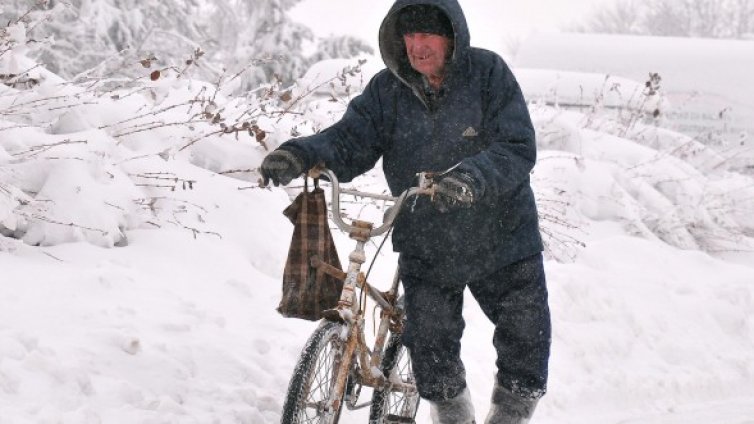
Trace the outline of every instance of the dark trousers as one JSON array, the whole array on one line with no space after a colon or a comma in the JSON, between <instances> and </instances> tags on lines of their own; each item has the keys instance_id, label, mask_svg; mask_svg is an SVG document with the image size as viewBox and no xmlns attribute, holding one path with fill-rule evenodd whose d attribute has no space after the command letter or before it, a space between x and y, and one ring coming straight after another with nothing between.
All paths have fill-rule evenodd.
<instances>
[{"instance_id":1,"label":"dark trousers","mask_svg":"<svg viewBox=\"0 0 754 424\"><path fill-rule=\"evenodd\" d=\"M485 314L495 325L493 343L497 353L497 379L502 386L524 397L540 398L546 390L551 333L547 291L541 253L502 268L481 279L463 284L439 284L416 275L402 275L405 294L406 324L402 340L409 350L420 395L425 399L437 401L456 397L466 386L464 366L460 358L461 338L465 324L462 316L463 292L467 285Z\"/></svg>"}]
</instances>

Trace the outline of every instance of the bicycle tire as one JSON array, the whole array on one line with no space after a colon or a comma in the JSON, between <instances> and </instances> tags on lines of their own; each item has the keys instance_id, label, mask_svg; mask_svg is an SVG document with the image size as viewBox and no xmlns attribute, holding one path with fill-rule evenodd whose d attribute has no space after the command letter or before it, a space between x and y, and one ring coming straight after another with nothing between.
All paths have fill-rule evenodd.
<instances>
[{"instance_id":1,"label":"bicycle tire","mask_svg":"<svg viewBox=\"0 0 754 424\"><path fill-rule=\"evenodd\" d=\"M324 406L331 403L329 397L333 386L339 362L343 355L345 348L345 344L341 337L345 327L341 324L327 321L323 321L317 329L311 335L302 351L288 386L286 398L284 403L281 424L338 424L342 407L342 401L340 408L329 415L324 413Z\"/></svg>"},{"instance_id":2,"label":"bicycle tire","mask_svg":"<svg viewBox=\"0 0 754 424\"><path fill-rule=\"evenodd\" d=\"M401 392L393 391L388 387L374 388L369 416L369 424L385 424L388 417L392 418L391 422L400 422L413 423L417 412L420 399L418 393L411 395ZM390 382L399 377L403 383L416 384L412 370L408 351L401 341L401 334L391 332L382 361L382 373Z\"/></svg>"}]
</instances>

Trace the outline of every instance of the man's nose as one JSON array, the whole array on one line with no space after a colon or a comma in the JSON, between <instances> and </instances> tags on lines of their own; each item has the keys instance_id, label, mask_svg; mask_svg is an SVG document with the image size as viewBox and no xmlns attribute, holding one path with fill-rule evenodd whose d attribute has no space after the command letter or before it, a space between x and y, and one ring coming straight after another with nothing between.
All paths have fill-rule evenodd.
<instances>
[{"instance_id":1,"label":"man's nose","mask_svg":"<svg viewBox=\"0 0 754 424\"><path fill-rule=\"evenodd\" d=\"M413 49L418 50L427 48L428 44L426 40L416 37L413 41L412 45Z\"/></svg>"}]
</instances>

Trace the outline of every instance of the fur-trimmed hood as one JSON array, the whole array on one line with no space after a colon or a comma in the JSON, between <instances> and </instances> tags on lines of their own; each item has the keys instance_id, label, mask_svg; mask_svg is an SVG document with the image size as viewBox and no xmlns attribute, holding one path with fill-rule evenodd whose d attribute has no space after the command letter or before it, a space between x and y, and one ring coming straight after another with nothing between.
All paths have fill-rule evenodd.
<instances>
[{"instance_id":1,"label":"fur-trimmed hood","mask_svg":"<svg viewBox=\"0 0 754 424\"><path fill-rule=\"evenodd\" d=\"M460 5L456 0L397 0L393 5L384 19L379 29L379 45L382 58L388 69L403 82L412 88L419 86L421 75L410 66L403 40L397 29L397 18L400 11L407 6L420 5L429 5L437 7L445 13L452 25L454 33L454 50L448 61L448 74L450 75L467 59L470 47L470 36L466 20Z\"/></svg>"}]
</instances>

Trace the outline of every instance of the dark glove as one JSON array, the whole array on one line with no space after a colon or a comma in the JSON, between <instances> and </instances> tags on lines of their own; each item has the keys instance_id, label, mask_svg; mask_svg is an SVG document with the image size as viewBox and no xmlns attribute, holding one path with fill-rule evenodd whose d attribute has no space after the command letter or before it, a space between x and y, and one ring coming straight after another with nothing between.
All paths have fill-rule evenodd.
<instances>
[{"instance_id":1,"label":"dark glove","mask_svg":"<svg viewBox=\"0 0 754 424\"><path fill-rule=\"evenodd\" d=\"M472 177L457 171L453 171L441 177L435 184L435 194L433 198L433 203L437 210L442 213L446 213L453 209L470 207L476 199Z\"/></svg>"},{"instance_id":2,"label":"dark glove","mask_svg":"<svg viewBox=\"0 0 754 424\"><path fill-rule=\"evenodd\" d=\"M271 180L275 186L283 185L287 185L294 179L300 176L304 171L304 162L300 157L288 150L277 149L266 156L261 164L260 171L263 178L263 185L267 186Z\"/></svg>"}]
</instances>

